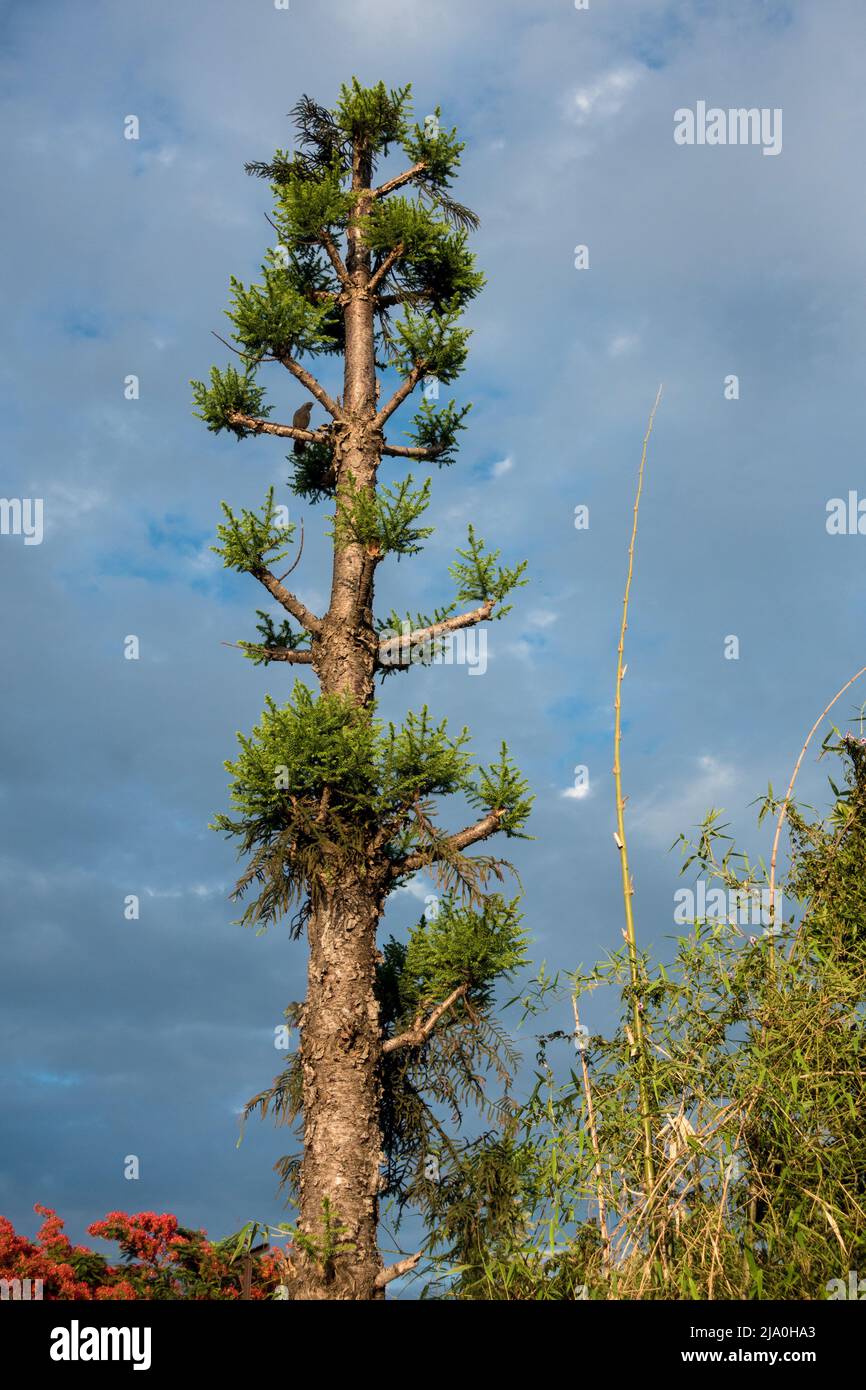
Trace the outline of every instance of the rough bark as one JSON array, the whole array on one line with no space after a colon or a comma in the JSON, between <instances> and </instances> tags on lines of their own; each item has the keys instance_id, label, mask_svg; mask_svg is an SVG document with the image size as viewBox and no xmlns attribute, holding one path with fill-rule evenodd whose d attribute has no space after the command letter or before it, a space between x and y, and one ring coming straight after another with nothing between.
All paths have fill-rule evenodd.
<instances>
[{"instance_id":1,"label":"rough bark","mask_svg":"<svg viewBox=\"0 0 866 1390\"><path fill-rule=\"evenodd\" d=\"M380 1118L380 1068L381 1048L379 1012L373 989L376 959L376 933L382 898L365 880L345 874L317 905L309 925L308 992L302 1018L302 1056L304 1112L304 1148L300 1192L300 1229L322 1248L325 1204L340 1227L338 1252L328 1259L307 1257L299 1273L297 1297L305 1299L370 1299L384 1296L376 1282L383 1270L377 1240L381 1147Z\"/></svg>"},{"instance_id":2,"label":"rough bark","mask_svg":"<svg viewBox=\"0 0 866 1390\"><path fill-rule=\"evenodd\" d=\"M314 894L308 932L310 950L307 993L301 1028L304 1140L300 1187L299 1229L314 1242L321 1243L325 1202L344 1229L345 1249L328 1262L307 1257L300 1268L295 1296L304 1299L384 1299L383 1268L377 1245L378 1205L382 1152L380 1109L381 1031L375 990L376 934L386 891L386 875L349 863L335 866L326 887ZM374 490L382 446L382 432L375 422L377 393L370 255L354 226L349 228L344 305L346 336L344 394L339 417L332 427L338 504L353 489ZM372 617L373 582L377 556L355 541L335 543L330 604L314 643L314 665L324 694L347 694L362 707L372 701L378 644ZM370 189L370 160L356 150L352 183L356 190ZM354 217L363 216L370 200L362 195Z\"/></svg>"}]
</instances>

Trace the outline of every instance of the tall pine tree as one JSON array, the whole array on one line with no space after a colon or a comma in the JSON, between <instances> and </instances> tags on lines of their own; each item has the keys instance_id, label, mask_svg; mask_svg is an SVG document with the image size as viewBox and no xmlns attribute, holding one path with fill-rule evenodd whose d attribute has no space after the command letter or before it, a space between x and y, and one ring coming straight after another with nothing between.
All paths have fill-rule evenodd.
<instances>
[{"instance_id":1,"label":"tall pine tree","mask_svg":"<svg viewBox=\"0 0 866 1390\"><path fill-rule=\"evenodd\" d=\"M504 568L472 530L452 566L453 596L431 614L373 616L375 577L385 557L416 554L431 530L418 523L429 502L430 481L379 482L382 460L450 464L469 408L433 399L463 370L469 343L462 312L483 286L467 241L478 219L450 196L463 145L433 117L412 123L409 89L364 88L354 79L330 111L306 96L295 107L296 149L246 169L272 182L278 247L267 252L259 284L230 283L235 362L193 386L198 414L212 431L292 440L293 492L311 502L331 501L332 575L328 610L315 615L277 573L295 538L270 490L259 513L225 510L217 547L227 567L254 576L283 614L260 611L259 640L240 643L253 662L308 666L319 680L319 696L298 679L286 704L271 702L230 764L233 811L215 823L236 840L245 865L235 893L246 898L243 922L264 926L293 911L293 929L310 943L307 996L287 1014L299 1026L300 1048L273 1086L252 1102L298 1124L302 1153L283 1164L298 1210L292 1298L374 1299L415 1257L384 1269L378 1243L379 1204L384 1193L433 1213L438 1162L459 1164L460 1147L442 1123L443 1103L485 1099L480 1074L486 1064L508 1069L492 1008L493 985L525 959L518 907L490 885L503 879L503 860L468 850L495 835L521 836L532 800L504 745L495 765L477 768L467 748L467 731L453 735L423 709L396 728L376 717L375 679L429 663L453 633L505 615L507 596L523 582L523 564ZM435 876L441 897L404 941L376 942L387 898L421 869ZM288 425L272 422L259 372L264 363L280 363L303 391ZM384 429L413 393L422 397L406 444L390 443ZM454 832L439 823L440 799L453 793L470 803L472 823ZM304 362L342 357L342 395L331 395ZM387 399L379 375L390 368L399 383ZM324 411L328 422L311 426L308 396ZM393 149L403 154L393 176L381 167Z\"/></svg>"}]
</instances>

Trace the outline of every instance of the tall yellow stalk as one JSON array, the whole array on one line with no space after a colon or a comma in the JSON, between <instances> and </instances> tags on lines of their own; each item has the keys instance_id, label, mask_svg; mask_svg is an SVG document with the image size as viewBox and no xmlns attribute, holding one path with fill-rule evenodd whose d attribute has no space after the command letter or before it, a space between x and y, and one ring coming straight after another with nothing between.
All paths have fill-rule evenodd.
<instances>
[{"instance_id":1,"label":"tall yellow stalk","mask_svg":"<svg viewBox=\"0 0 866 1390\"><path fill-rule=\"evenodd\" d=\"M633 907L634 888L629 866L624 810L625 802L622 787L621 749L622 685L625 672L624 652L639 514L648 446L663 388L660 384L649 419L643 445L633 512L633 525L628 554L628 565L618 649L615 696L614 775L616 802L617 826L616 842L620 855L625 916L625 932L632 990L632 1033L637 1065L640 1109L643 1135L643 1169L646 1202L651 1206L656 1180L653 1146L653 1116L642 1004L642 975L637 948Z\"/></svg>"}]
</instances>

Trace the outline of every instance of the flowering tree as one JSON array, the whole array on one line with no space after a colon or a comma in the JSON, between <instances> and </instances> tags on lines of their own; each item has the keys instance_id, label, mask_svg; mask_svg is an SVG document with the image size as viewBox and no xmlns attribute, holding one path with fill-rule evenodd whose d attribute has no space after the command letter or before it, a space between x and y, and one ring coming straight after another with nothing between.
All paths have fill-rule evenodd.
<instances>
[{"instance_id":1,"label":"flowering tree","mask_svg":"<svg viewBox=\"0 0 866 1390\"><path fill-rule=\"evenodd\" d=\"M89 1235L119 1244L123 1262L113 1265L103 1255L81 1245L73 1245L63 1231L64 1221L51 1209L37 1204L33 1209L45 1219L33 1241L17 1233L9 1219L0 1216L0 1282L30 1281L30 1296L41 1280L41 1297L48 1300L231 1300L246 1296L259 1300L273 1296L281 1277L282 1251L267 1251L251 1263L248 1292L244 1287L246 1262L239 1253L237 1237L211 1243L204 1232L181 1227L172 1214L112 1212L87 1228Z\"/></svg>"}]
</instances>

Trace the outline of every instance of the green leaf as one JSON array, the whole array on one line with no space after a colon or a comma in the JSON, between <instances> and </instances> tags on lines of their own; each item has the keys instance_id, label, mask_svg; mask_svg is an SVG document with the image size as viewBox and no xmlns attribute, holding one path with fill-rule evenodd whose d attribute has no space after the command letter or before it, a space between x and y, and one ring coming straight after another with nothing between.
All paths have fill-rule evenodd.
<instances>
[{"instance_id":1,"label":"green leaf","mask_svg":"<svg viewBox=\"0 0 866 1390\"><path fill-rule=\"evenodd\" d=\"M282 514L287 510L276 503L274 487L268 490L260 515L244 509L237 518L225 502L220 503L227 522L216 527L220 544L210 548L222 556L225 567L247 572L275 563L289 553L295 530L294 523L285 523Z\"/></svg>"},{"instance_id":2,"label":"green leaf","mask_svg":"<svg viewBox=\"0 0 866 1390\"><path fill-rule=\"evenodd\" d=\"M258 418L267 418L272 407L263 405L265 391L255 383L255 368L248 368L242 375L230 364L222 373L215 365L210 371L210 387L199 381L192 381L194 404L198 407L194 414L205 422L209 430L215 433L225 430L232 432L240 439L250 432L245 427L232 421L231 416L235 413Z\"/></svg>"}]
</instances>

